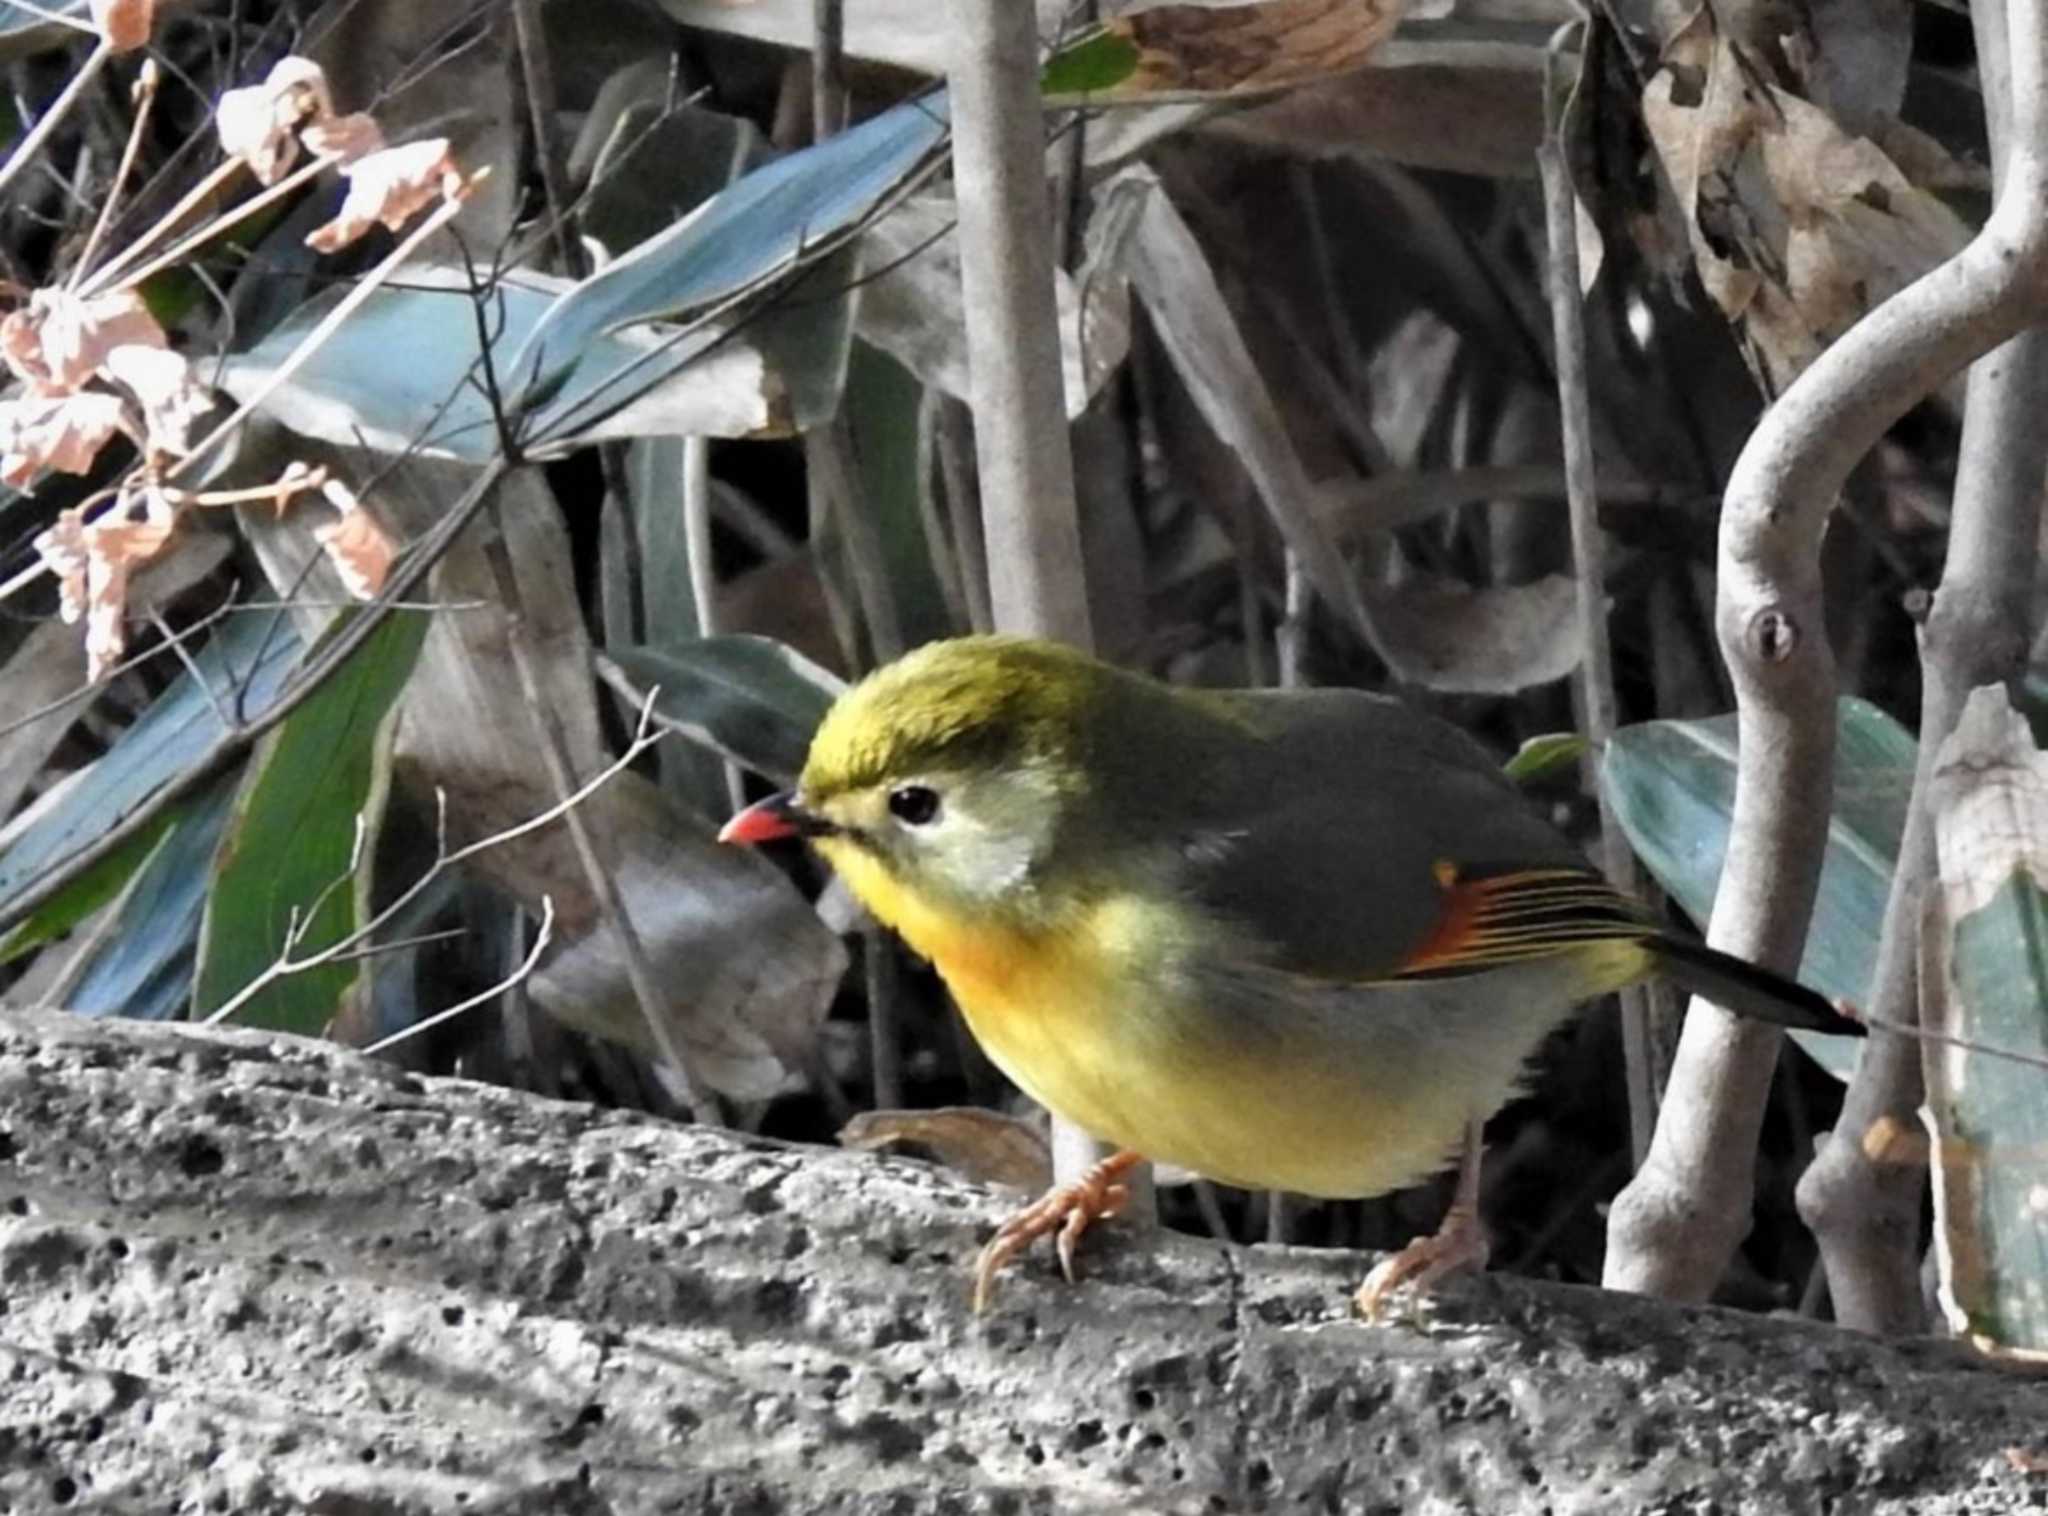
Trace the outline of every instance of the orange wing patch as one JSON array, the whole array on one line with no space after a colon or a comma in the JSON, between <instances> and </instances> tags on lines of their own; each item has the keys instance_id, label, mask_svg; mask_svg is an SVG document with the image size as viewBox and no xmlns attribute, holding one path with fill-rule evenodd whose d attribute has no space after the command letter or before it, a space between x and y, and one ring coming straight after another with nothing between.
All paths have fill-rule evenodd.
<instances>
[{"instance_id":1,"label":"orange wing patch","mask_svg":"<svg viewBox=\"0 0 2048 1516\"><path fill-rule=\"evenodd\" d=\"M1396 978L1450 977L1553 954L1591 943L1636 941L1654 935L1656 928L1635 903L1617 892L1592 869L1554 868L1487 873L1440 861L1434 870L1445 892L1444 910L1432 932L1396 967Z\"/></svg>"}]
</instances>

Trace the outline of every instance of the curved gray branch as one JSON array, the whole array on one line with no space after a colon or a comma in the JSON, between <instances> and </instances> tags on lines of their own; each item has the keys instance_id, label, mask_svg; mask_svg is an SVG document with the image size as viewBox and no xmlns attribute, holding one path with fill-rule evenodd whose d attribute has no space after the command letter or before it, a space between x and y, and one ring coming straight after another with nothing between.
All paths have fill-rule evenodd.
<instances>
[{"instance_id":1,"label":"curved gray branch","mask_svg":"<svg viewBox=\"0 0 2048 1516\"><path fill-rule=\"evenodd\" d=\"M2048 39L2040 0L2013 0L2009 13L2013 130L1994 209L1982 232L1960 253L1873 311L1818 357L1766 414L1735 465L1725 493L1720 535L1717 623L1739 703L1741 748L1730 846L1708 935L1715 945L1784 971L1797 965L1817 883L1832 796L1834 669L1823 621L1818 551L1829 513L1850 471L1905 412L1963 367L2037 320L2048 285ZM1748 1228L1753 1188L1753 1152L1780 1036L1694 1002L1649 1159L1610 1213L1608 1284L1677 1298L1704 1299Z\"/></svg>"}]
</instances>

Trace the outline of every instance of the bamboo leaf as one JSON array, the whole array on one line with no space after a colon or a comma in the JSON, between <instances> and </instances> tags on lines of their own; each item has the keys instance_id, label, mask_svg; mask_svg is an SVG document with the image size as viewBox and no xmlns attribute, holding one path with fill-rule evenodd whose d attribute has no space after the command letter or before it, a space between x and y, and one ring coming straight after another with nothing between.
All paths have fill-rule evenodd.
<instances>
[{"instance_id":1,"label":"bamboo leaf","mask_svg":"<svg viewBox=\"0 0 2048 1516\"><path fill-rule=\"evenodd\" d=\"M393 613L325 684L260 744L247 772L213 867L202 932L194 998L194 1016L208 1015L253 981L284 951L295 921L303 932L290 956L301 958L354 934L365 913L368 867L349 877L358 851L358 816L366 830L359 853L364 864L371 858L389 778L390 741L396 702L412 672L429 619L421 613ZM283 976L255 997L237 1016L244 1023L312 1035L331 1021L341 999L364 971L364 962L333 964Z\"/></svg>"},{"instance_id":2,"label":"bamboo leaf","mask_svg":"<svg viewBox=\"0 0 2048 1516\"><path fill-rule=\"evenodd\" d=\"M1798 977L1824 995L1864 1003L1912 784L1916 747L1911 735L1875 706L1847 697L1838 703L1836 799L1816 907ZM1650 722L1616 732L1601 766L1601 782L1637 856L1690 917L1703 924L1711 912L1732 816L1736 757L1734 716L1726 715L1700 720ZM1795 1032L1794 1039L1831 1071L1844 1078L1854 1062L1854 1040Z\"/></svg>"}]
</instances>

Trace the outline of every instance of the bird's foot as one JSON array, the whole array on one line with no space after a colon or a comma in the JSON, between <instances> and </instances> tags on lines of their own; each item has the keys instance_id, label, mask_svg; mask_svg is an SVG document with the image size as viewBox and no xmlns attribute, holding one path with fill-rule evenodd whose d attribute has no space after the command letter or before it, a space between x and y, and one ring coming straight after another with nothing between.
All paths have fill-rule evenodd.
<instances>
[{"instance_id":1,"label":"bird's foot","mask_svg":"<svg viewBox=\"0 0 2048 1516\"><path fill-rule=\"evenodd\" d=\"M1465 1267L1483 1271L1490 1254L1490 1245L1482 1222L1475 1212L1454 1208L1437 1233L1411 1241L1406 1247L1374 1267L1354 1296L1355 1309L1369 1322L1381 1319L1390 1297L1404 1288L1423 1296L1444 1276Z\"/></svg>"},{"instance_id":2,"label":"bird's foot","mask_svg":"<svg viewBox=\"0 0 2048 1516\"><path fill-rule=\"evenodd\" d=\"M1143 1159L1136 1153L1123 1150L1096 1163L1077 1181L1051 1189L1043 1197L1008 1218L979 1253L974 1272L973 1309L982 1312L992 1295L996 1273L1040 1236L1057 1231L1057 1250L1063 1274L1070 1283L1074 1280L1073 1254L1081 1236L1092 1222L1116 1216L1129 1200L1129 1192L1121 1177Z\"/></svg>"}]
</instances>

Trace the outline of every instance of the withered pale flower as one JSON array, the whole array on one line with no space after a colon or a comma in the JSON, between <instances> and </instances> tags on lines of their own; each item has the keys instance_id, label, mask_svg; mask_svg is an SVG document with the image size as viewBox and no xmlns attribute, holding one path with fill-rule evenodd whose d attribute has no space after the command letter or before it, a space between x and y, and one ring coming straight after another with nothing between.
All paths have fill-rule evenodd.
<instances>
[{"instance_id":1,"label":"withered pale flower","mask_svg":"<svg viewBox=\"0 0 2048 1516\"><path fill-rule=\"evenodd\" d=\"M34 290L27 306L9 314L0 324L0 357L34 392L65 393L81 388L103 364L109 351L120 344L165 348L167 339L140 296L130 289L117 289L88 300L59 287Z\"/></svg>"},{"instance_id":2,"label":"withered pale flower","mask_svg":"<svg viewBox=\"0 0 2048 1516\"><path fill-rule=\"evenodd\" d=\"M90 13L94 27L112 51L123 54L146 45L152 32L154 15L154 0L91 0Z\"/></svg>"},{"instance_id":3,"label":"withered pale flower","mask_svg":"<svg viewBox=\"0 0 2048 1516\"><path fill-rule=\"evenodd\" d=\"M370 600L381 590L396 555L396 545L348 486L330 478L321 486L323 495L341 513L334 522L315 526L313 532L349 593L359 600Z\"/></svg>"},{"instance_id":4,"label":"withered pale flower","mask_svg":"<svg viewBox=\"0 0 2048 1516\"><path fill-rule=\"evenodd\" d=\"M263 184L275 184L294 164L300 146L295 133L304 122L326 120L333 115L331 95L322 68L308 59L291 55L279 61L261 84L224 92L216 107L215 124L224 152L243 161Z\"/></svg>"},{"instance_id":5,"label":"withered pale flower","mask_svg":"<svg viewBox=\"0 0 2048 1516\"><path fill-rule=\"evenodd\" d=\"M452 197L461 191L464 180L452 157L448 139L432 138L371 154L341 168L350 181L349 193L335 218L305 237L306 244L319 252L332 253L364 236L379 221L395 233L416 213L439 197Z\"/></svg>"},{"instance_id":6,"label":"withered pale flower","mask_svg":"<svg viewBox=\"0 0 2048 1516\"><path fill-rule=\"evenodd\" d=\"M129 427L125 406L116 395L83 390L74 394L32 395L0 402L0 481L15 488L27 488L43 468L82 475L90 470L99 452L115 432Z\"/></svg>"},{"instance_id":7,"label":"withered pale flower","mask_svg":"<svg viewBox=\"0 0 2048 1516\"><path fill-rule=\"evenodd\" d=\"M131 390L143 409L148 451L183 457L190 451L192 429L214 408L214 394L199 382L193 366L185 356L165 348L123 344L110 351L102 368L107 376Z\"/></svg>"}]
</instances>

